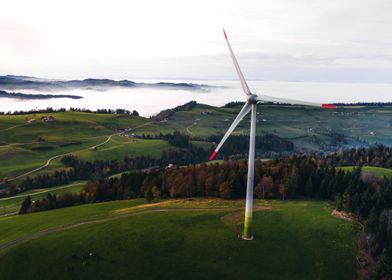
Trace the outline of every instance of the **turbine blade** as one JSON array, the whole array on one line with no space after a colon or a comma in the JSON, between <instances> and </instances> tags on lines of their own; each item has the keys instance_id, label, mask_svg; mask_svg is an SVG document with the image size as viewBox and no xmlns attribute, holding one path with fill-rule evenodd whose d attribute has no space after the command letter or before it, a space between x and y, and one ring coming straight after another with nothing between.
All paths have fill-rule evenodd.
<instances>
[{"instance_id":1,"label":"turbine blade","mask_svg":"<svg viewBox=\"0 0 392 280\"><path fill-rule=\"evenodd\" d=\"M260 95L257 100L261 102L266 102L279 103L295 105L302 105L315 107L319 107L331 109L337 108L337 106L332 104L326 104L316 103L304 101L295 100L282 98L272 97L273 96Z\"/></svg>"},{"instance_id":2,"label":"turbine blade","mask_svg":"<svg viewBox=\"0 0 392 280\"><path fill-rule=\"evenodd\" d=\"M237 126L242 119L248 114L251 109L251 106L247 103L246 103L241 110L231 125L222 139L211 155L209 159L210 160L212 160L216 155L219 150L230 135Z\"/></svg>"},{"instance_id":3,"label":"turbine blade","mask_svg":"<svg viewBox=\"0 0 392 280\"><path fill-rule=\"evenodd\" d=\"M226 33L224 29L223 28L223 32L229 49L233 62L240 80L241 84L243 90L246 95L250 95L251 93L244 77L241 70L236 58L232 49L231 45L229 41Z\"/></svg>"}]
</instances>

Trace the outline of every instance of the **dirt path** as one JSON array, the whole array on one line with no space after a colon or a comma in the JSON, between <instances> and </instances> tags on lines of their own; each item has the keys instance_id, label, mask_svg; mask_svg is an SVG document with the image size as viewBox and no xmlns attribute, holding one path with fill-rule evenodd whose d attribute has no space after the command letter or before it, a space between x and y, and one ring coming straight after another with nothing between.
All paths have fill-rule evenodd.
<instances>
[{"instance_id":1,"label":"dirt path","mask_svg":"<svg viewBox=\"0 0 392 280\"><path fill-rule=\"evenodd\" d=\"M4 201L16 198L20 198L27 197L29 194L30 196L40 194L57 190L64 189L80 184L82 182L77 182L79 183L74 183L64 186L52 188L37 192L33 193L25 194L18 195L4 198L0 198L0 201Z\"/></svg>"},{"instance_id":2,"label":"dirt path","mask_svg":"<svg viewBox=\"0 0 392 280\"><path fill-rule=\"evenodd\" d=\"M199 121L197 120L195 120L192 124L186 127L186 130L188 134L193 135L193 133L190 129L196 125L197 125Z\"/></svg>"},{"instance_id":3,"label":"dirt path","mask_svg":"<svg viewBox=\"0 0 392 280\"><path fill-rule=\"evenodd\" d=\"M5 129L0 130L1 131L6 131L11 130L15 128L24 126L28 125L28 123L24 123L24 124L12 126L13 127L9 127Z\"/></svg>"},{"instance_id":4,"label":"dirt path","mask_svg":"<svg viewBox=\"0 0 392 280\"><path fill-rule=\"evenodd\" d=\"M25 242L54 233L76 228L84 225L97 224L124 218L140 215L150 213L174 212L203 211L228 211L235 210L241 208L187 208L183 209L179 208L166 208L162 209L149 209L126 214L117 215L108 217L81 222L74 224L60 226L51 228L34 233L15 239L0 245L0 256L5 255L10 248L21 243Z\"/></svg>"},{"instance_id":5,"label":"dirt path","mask_svg":"<svg viewBox=\"0 0 392 280\"><path fill-rule=\"evenodd\" d=\"M186 127L186 131L191 135L193 135L193 132L190 131L190 127L191 128L198 123L195 122L189 126Z\"/></svg>"},{"instance_id":6,"label":"dirt path","mask_svg":"<svg viewBox=\"0 0 392 280\"><path fill-rule=\"evenodd\" d=\"M94 149L103 145L104 145L109 142L112 138L112 137L120 134L123 132L119 132L106 136L107 138L106 140L90 147L75 151L65 153L58 155L53 156L47 160L45 164L41 166L30 171L24 173L8 180L7 182L11 182L13 181L29 175L45 168L50 164L53 160L63 156L87 150ZM151 122L147 122L147 123L142 124L131 129L128 131L131 131L144 126L151 124Z\"/></svg>"},{"instance_id":7,"label":"dirt path","mask_svg":"<svg viewBox=\"0 0 392 280\"><path fill-rule=\"evenodd\" d=\"M49 158L45 164L39 167L27 172L10 179L9 178L7 182L11 182L18 179L29 175L45 168L49 165L51 161L55 159L72 153L73 152L68 152L70 153L66 153L54 156L50 158ZM83 149L76 152L82 151L87 149ZM92 148L90 147L91 148L86 148L88 149Z\"/></svg>"},{"instance_id":8,"label":"dirt path","mask_svg":"<svg viewBox=\"0 0 392 280\"><path fill-rule=\"evenodd\" d=\"M10 143L6 143L0 147L19 146L36 144L49 143L55 143L64 142L64 141L58 140L53 140L51 141L47 141L43 142L41 141L23 142ZM87 140L94 139L98 138L107 137L107 135L100 135L98 136L84 137L72 139L67 139L66 141L69 142L74 142L82 140Z\"/></svg>"},{"instance_id":9,"label":"dirt path","mask_svg":"<svg viewBox=\"0 0 392 280\"><path fill-rule=\"evenodd\" d=\"M13 216L18 214L18 212L10 212L12 213L2 214L1 213L0 217L4 217Z\"/></svg>"}]
</instances>

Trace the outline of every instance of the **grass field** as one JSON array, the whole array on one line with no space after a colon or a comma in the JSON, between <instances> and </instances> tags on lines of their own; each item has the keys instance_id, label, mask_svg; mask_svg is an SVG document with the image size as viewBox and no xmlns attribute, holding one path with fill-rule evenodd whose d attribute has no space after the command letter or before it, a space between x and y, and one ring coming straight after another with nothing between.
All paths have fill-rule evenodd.
<instances>
[{"instance_id":1,"label":"grass field","mask_svg":"<svg viewBox=\"0 0 392 280\"><path fill-rule=\"evenodd\" d=\"M36 189L24 192L16 196L9 197L0 199L0 215L6 215L18 212L21 206L22 202L29 194L32 200L35 200L41 199L49 193L59 195L68 192L75 193L80 191L85 184L85 181L79 181L67 185L59 186L51 188L41 189Z\"/></svg>"},{"instance_id":2,"label":"grass field","mask_svg":"<svg viewBox=\"0 0 392 280\"><path fill-rule=\"evenodd\" d=\"M168 149L173 147L163 140L157 139L146 140L144 139L138 139L132 140L128 138L124 137L114 136L111 141L95 150L86 150L79 152L73 153L77 156L82 160L91 161L95 160L114 159L122 160L125 155L132 156L151 156L155 158L159 158L164 150Z\"/></svg>"},{"instance_id":3,"label":"grass field","mask_svg":"<svg viewBox=\"0 0 392 280\"><path fill-rule=\"evenodd\" d=\"M362 169L362 173L364 174L369 173L374 175L377 177L383 177L385 176L391 178L392 176L392 169L379 167L367 166L363 166ZM346 166L341 168L344 170L348 170L349 171L356 167L353 166Z\"/></svg>"},{"instance_id":4,"label":"grass field","mask_svg":"<svg viewBox=\"0 0 392 280\"><path fill-rule=\"evenodd\" d=\"M254 217L254 241L247 242L237 238L242 229L243 201L227 201L212 199L163 201L152 205L145 204L144 200L122 201L86 205L14 217L0 218L0 248L7 242L35 234L54 227L59 230L17 243L5 251L0 249L0 268L2 279L198 279L354 279L356 270L355 259L356 248L354 238L356 230L354 225L331 216L331 207L323 202L311 201L255 201L256 211ZM84 221L86 223L69 228L65 225L76 224ZM166 212L157 212L166 208ZM87 223L93 219L95 223Z\"/></svg>"},{"instance_id":5,"label":"grass field","mask_svg":"<svg viewBox=\"0 0 392 280\"><path fill-rule=\"evenodd\" d=\"M120 128L135 127L147 122L145 118L111 114L98 114L74 112L65 112L61 113L7 116L0 116L0 144L0 177L12 177L41 166L51 157L58 155L72 152L85 150L106 140L109 135L114 133L115 129ZM48 123L40 122L40 118L45 115L50 115L54 117L55 121ZM26 124L29 119L37 119L36 123ZM60 163L54 166L61 166Z\"/></svg>"},{"instance_id":6,"label":"grass field","mask_svg":"<svg viewBox=\"0 0 392 280\"><path fill-rule=\"evenodd\" d=\"M73 153L81 157L81 159L91 161L99 159L123 159L125 155L136 156L143 154L155 157L159 157L164 150L170 147L165 141L157 140L146 141L138 139L136 143L127 138L115 136L111 138L109 142L101 146L96 150L89 149L106 141L110 135L114 134L116 129L135 128L135 133L138 127L147 126L152 121L146 118L112 114L100 114L73 112L60 112L62 113L40 114L32 115L0 116L0 178L12 178L23 173L34 169L45 164L49 158L66 153ZM57 169L63 167L58 159L51 162L47 169ZM55 121L47 123L41 122L40 117L49 115L53 116ZM26 122L31 119L38 120L30 125Z\"/></svg>"}]
</instances>

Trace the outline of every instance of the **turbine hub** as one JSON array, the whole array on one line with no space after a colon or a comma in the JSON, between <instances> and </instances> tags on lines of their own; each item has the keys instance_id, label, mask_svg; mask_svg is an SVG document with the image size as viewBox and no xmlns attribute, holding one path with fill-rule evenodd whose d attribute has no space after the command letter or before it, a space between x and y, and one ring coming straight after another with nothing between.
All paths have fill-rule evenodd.
<instances>
[{"instance_id":1,"label":"turbine hub","mask_svg":"<svg viewBox=\"0 0 392 280\"><path fill-rule=\"evenodd\" d=\"M247 98L247 102L250 104L255 104L259 101L257 100L258 96L255 94L250 94L252 95L248 95Z\"/></svg>"}]
</instances>

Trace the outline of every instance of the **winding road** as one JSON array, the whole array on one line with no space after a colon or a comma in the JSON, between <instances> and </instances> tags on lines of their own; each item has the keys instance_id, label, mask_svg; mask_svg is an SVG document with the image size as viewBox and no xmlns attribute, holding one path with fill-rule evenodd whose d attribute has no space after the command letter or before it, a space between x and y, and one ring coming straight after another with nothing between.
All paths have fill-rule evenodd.
<instances>
[{"instance_id":1,"label":"winding road","mask_svg":"<svg viewBox=\"0 0 392 280\"><path fill-rule=\"evenodd\" d=\"M7 182L11 182L13 181L29 175L36 172L41 170L47 167L53 160L66 155L87 150L96 148L106 144L107 143L111 140L113 136L119 135L124 132L118 132L107 136L106 135L107 139L106 140L102 142L87 148L82 149L53 156L47 160L45 164L39 167L24 173L13 178L7 180ZM151 124L153 122L148 122L127 130L125 131L132 131L141 127ZM71 140L74 141L76 140Z\"/></svg>"}]
</instances>

